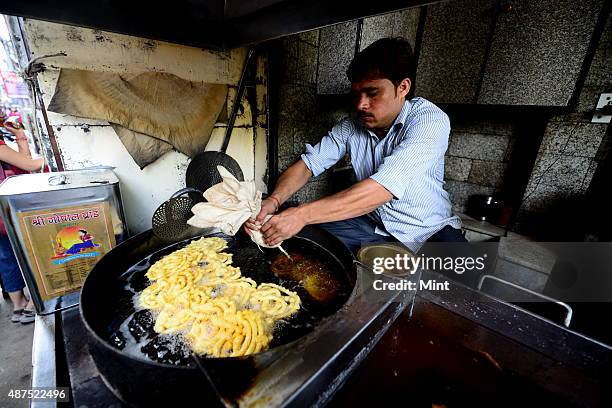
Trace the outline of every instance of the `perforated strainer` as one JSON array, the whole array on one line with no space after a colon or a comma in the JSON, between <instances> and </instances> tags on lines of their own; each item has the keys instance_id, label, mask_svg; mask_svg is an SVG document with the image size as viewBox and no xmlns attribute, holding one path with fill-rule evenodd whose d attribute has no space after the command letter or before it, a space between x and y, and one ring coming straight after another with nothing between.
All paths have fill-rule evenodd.
<instances>
[{"instance_id":1,"label":"perforated strainer","mask_svg":"<svg viewBox=\"0 0 612 408\"><path fill-rule=\"evenodd\" d=\"M170 199L164 202L157 208L152 217L152 226L154 234L158 237L169 241L179 239L188 233L193 228L186 223L193 214L190 209L197 203L203 200L198 200L197 197L202 197L202 192L193 188L184 188L173 194Z\"/></svg>"}]
</instances>

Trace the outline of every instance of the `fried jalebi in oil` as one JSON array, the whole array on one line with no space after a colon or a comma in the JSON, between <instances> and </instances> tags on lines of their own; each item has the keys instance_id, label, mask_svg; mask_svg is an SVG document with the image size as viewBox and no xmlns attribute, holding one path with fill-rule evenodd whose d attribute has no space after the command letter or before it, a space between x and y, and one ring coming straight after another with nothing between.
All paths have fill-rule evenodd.
<instances>
[{"instance_id":1,"label":"fried jalebi in oil","mask_svg":"<svg viewBox=\"0 0 612 408\"><path fill-rule=\"evenodd\" d=\"M216 357L231 357L247 355L265 350L272 339L272 327L278 320L289 317L300 309L300 298L296 293L276 284L268 283L257 284L254 280L242 276L239 268L232 266L232 255L221 251L228 246L222 238L201 238L159 260L150 267L146 275L153 283L140 293L139 306L157 312L154 330L159 333L168 334L182 333L195 353Z\"/></svg>"}]
</instances>

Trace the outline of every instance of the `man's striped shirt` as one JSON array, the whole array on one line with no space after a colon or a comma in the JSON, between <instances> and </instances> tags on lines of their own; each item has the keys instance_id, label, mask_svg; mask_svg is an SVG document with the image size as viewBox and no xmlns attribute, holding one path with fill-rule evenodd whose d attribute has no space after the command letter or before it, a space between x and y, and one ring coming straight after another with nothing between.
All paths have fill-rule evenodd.
<instances>
[{"instance_id":1,"label":"man's striped shirt","mask_svg":"<svg viewBox=\"0 0 612 408\"><path fill-rule=\"evenodd\" d=\"M358 120L349 118L343 119L315 146L306 145L306 152L300 156L314 176L318 176L348 153L358 182L370 177L393 194L393 199L371 213L380 225L376 232L382 235L390 234L413 250L417 250L428 238L448 224L456 229L461 227L461 220L452 214L451 205L448 194L443 188L444 180L444 156L448 146L450 123L447 115L435 105L423 98L417 97L405 102L398 116L384 138L380 139L371 131L362 126Z\"/></svg>"}]
</instances>

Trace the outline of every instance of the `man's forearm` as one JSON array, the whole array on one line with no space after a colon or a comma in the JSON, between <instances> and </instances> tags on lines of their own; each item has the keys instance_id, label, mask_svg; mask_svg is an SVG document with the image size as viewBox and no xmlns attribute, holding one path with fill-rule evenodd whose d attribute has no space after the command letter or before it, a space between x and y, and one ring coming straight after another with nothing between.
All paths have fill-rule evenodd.
<instances>
[{"instance_id":1,"label":"man's forearm","mask_svg":"<svg viewBox=\"0 0 612 408\"><path fill-rule=\"evenodd\" d=\"M280 205L287 200L296 192L305 185L312 175L312 173L305 164L303 160L300 159L289 167L280 177L274 190L270 195L275 197L279 202Z\"/></svg>"},{"instance_id":2,"label":"man's forearm","mask_svg":"<svg viewBox=\"0 0 612 408\"><path fill-rule=\"evenodd\" d=\"M369 179L365 179L347 189L327 197L302 205L298 208L307 224L315 224L342 220L360 216L368 213L379 207L392 199L393 195L387 190L374 180Z\"/></svg>"}]
</instances>

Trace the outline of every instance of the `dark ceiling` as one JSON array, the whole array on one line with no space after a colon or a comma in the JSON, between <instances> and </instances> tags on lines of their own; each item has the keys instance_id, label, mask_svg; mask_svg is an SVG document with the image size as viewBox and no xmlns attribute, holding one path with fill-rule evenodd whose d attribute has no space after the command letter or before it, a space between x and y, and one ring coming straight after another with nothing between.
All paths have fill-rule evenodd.
<instances>
[{"instance_id":1,"label":"dark ceiling","mask_svg":"<svg viewBox=\"0 0 612 408\"><path fill-rule=\"evenodd\" d=\"M91 28L206 48L225 49L251 44L358 18L436 2L431 0L370 0L366 2L355 0L175 0L161 3L141 0L18 0L0 2L0 13Z\"/></svg>"}]
</instances>

